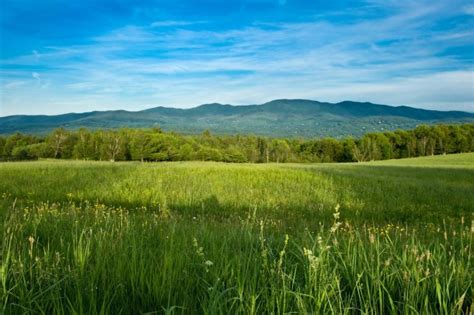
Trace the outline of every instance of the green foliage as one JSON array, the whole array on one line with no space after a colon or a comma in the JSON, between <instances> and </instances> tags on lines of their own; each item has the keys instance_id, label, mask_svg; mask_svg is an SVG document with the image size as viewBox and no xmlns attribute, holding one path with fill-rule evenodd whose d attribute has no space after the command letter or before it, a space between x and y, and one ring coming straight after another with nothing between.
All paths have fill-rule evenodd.
<instances>
[{"instance_id":1,"label":"green foliage","mask_svg":"<svg viewBox=\"0 0 474 315\"><path fill-rule=\"evenodd\" d=\"M17 133L5 138L0 137L0 161L5 160L14 160L35 159L41 155L44 151L41 144L43 140L34 136Z\"/></svg>"},{"instance_id":2,"label":"green foliage","mask_svg":"<svg viewBox=\"0 0 474 315\"><path fill-rule=\"evenodd\" d=\"M189 160L262 163L275 162L343 162L380 160L450 153L470 152L474 150L474 124L442 125L430 126L422 125L411 131L401 131L378 133L369 133L358 139L349 138L343 139L326 138L318 139L285 139L258 137L251 135L219 136L213 135L207 130L200 136L183 135L172 132L163 132L160 128L146 129L90 130L84 129L74 132L60 128L44 138L20 134L15 134L5 138L0 137L1 158L5 160L14 159L51 158L116 161L131 160L142 161L185 161ZM23 148L17 150L15 156L12 152L15 147Z\"/></svg>"},{"instance_id":3,"label":"green foliage","mask_svg":"<svg viewBox=\"0 0 474 315\"><path fill-rule=\"evenodd\" d=\"M157 122L164 131L174 130L183 133L199 135L207 132L220 135L241 133L245 134L254 133L262 136L288 138L308 137L333 137L340 138L350 136L359 137L368 132L378 132L399 129L411 129L421 124L454 123L473 123L474 113L454 111L436 111L419 109L403 106L397 107L367 103L352 102L348 101L334 104L307 100L287 100L283 99L269 102L261 105L235 106L216 104L208 104L188 109L182 109L159 107L136 112L118 111L93 112L78 114L69 114L54 116L18 116L0 117L0 134L9 134L18 132L46 134L61 125L73 131L83 127L93 129L112 129L124 127L133 128L156 128Z\"/></svg>"},{"instance_id":4,"label":"green foliage","mask_svg":"<svg viewBox=\"0 0 474 315\"><path fill-rule=\"evenodd\" d=\"M0 314L40 313L45 314L126 314L149 313L210 314L234 313L257 314L271 313L328 314L470 314L473 309L474 278L472 217L474 200L474 153L347 164L230 164L207 162L165 163L144 163L72 161L48 161L0 164L0 236Z\"/></svg>"},{"instance_id":5,"label":"green foliage","mask_svg":"<svg viewBox=\"0 0 474 315\"><path fill-rule=\"evenodd\" d=\"M30 153L27 146L17 146L12 150L12 154L11 155L14 160L23 160L34 159L37 157Z\"/></svg>"}]
</instances>

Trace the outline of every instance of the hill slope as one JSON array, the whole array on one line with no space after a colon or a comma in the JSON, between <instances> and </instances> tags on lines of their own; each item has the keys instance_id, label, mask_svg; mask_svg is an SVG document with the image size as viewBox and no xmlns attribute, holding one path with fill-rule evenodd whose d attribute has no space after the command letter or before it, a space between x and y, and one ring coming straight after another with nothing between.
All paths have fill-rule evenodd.
<instances>
[{"instance_id":1,"label":"hill slope","mask_svg":"<svg viewBox=\"0 0 474 315\"><path fill-rule=\"evenodd\" d=\"M163 130L172 130L187 133L198 133L208 129L218 134L241 133L249 133L272 136L309 137L320 137L327 136L340 137L350 135L358 136L367 132L374 131L414 128L418 124L465 122L474 122L474 113L455 111L438 111L418 109L405 106L396 107L384 105L346 101L335 104L308 100L275 100L261 105L234 106L214 103L187 109L160 107L134 112L121 110L50 116L33 116L21 115L0 117L0 134L9 134L17 131L29 133L44 133L58 127L76 129L82 127L95 128L142 127L160 126Z\"/></svg>"}]
</instances>

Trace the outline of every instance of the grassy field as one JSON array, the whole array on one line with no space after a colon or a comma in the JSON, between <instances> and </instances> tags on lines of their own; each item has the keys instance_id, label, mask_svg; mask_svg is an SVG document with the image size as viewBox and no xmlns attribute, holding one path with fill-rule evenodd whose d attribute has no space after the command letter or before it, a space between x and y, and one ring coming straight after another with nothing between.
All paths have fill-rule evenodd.
<instances>
[{"instance_id":1,"label":"grassy field","mask_svg":"<svg viewBox=\"0 0 474 315\"><path fill-rule=\"evenodd\" d=\"M473 310L474 269L472 257L474 229L474 154L453 155L355 164L273 164L257 165L190 162L160 163L120 163L65 161L44 161L0 164L0 211L2 240L0 254L0 314L37 313L43 314L96 313L126 314L155 313L228 313L403 314L467 314Z\"/></svg>"}]
</instances>

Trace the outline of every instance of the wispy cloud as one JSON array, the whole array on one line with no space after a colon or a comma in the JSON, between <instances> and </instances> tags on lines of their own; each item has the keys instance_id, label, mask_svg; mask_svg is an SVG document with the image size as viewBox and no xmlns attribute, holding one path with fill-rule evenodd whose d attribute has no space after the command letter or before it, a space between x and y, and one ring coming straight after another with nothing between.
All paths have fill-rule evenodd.
<instances>
[{"instance_id":1,"label":"wispy cloud","mask_svg":"<svg viewBox=\"0 0 474 315\"><path fill-rule=\"evenodd\" d=\"M432 26L461 14L459 3L441 2L430 5L419 1L371 1L366 4L374 10L382 10L380 17L360 18L360 12L349 22L318 17L307 21L277 22L256 22L240 27L217 28L211 23L170 20L161 20L145 25L130 24L90 38L77 45L40 47L31 54L2 60L3 89L9 87L4 94L2 114L77 111L119 108L136 110L158 105L187 107L207 102L240 103L257 103L276 98L307 98L330 101L339 101L347 99L393 104L403 104L436 109L457 109L474 111L474 84L472 55L459 53L459 48L472 47L474 34L468 25L454 24L448 28ZM11 84L29 76L41 81L40 73L47 75L48 85L39 89L33 86ZM25 106L32 102L39 105L35 108Z\"/></svg>"},{"instance_id":2,"label":"wispy cloud","mask_svg":"<svg viewBox=\"0 0 474 315\"><path fill-rule=\"evenodd\" d=\"M168 20L164 20L162 21L156 21L150 24L151 27L169 27L186 26L200 24L207 23L204 21L182 21Z\"/></svg>"},{"instance_id":3,"label":"wispy cloud","mask_svg":"<svg viewBox=\"0 0 474 315\"><path fill-rule=\"evenodd\" d=\"M35 72L32 72L32 77L37 80L40 81L41 81L39 73Z\"/></svg>"}]
</instances>

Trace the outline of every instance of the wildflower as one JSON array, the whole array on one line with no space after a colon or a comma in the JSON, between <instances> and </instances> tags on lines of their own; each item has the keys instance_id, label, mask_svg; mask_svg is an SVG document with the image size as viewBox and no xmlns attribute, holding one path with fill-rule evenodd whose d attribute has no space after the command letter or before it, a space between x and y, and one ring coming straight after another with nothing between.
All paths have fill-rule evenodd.
<instances>
[{"instance_id":1,"label":"wildflower","mask_svg":"<svg viewBox=\"0 0 474 315\"><path fill-rule=\"evenodd\" d=\"M30 246L28 250L29 257L32 258L33 256L33 245L35 241L35 240L31 235L28 239L28 240L30 244Z\"/></svg>"},{"instance_id":2,"label":"wildflower","mask_svg":"<svg viewBox=\"0 0 474 315\"><path fill-rule=\"evenodd\" d=\"M286 252L286 248L288 243L289 237L287 233L285 236L285 240L283 248L280 252L279 254L280 258L280 260L281 260L283 256L284 256Z\"/></svg>"},{"instance_id":3,"label":"wildflower","mask_svg":"<svg viewBox=\"0 0 474 315\"><path fill-rule=\"evenodd\" d=\"M205 256L204 255L203 247L199 246L198 242L196 238L193 238L193 246L194 246L196 250L196 254L201 257Z\"/></svg>"},{"instance_id":4,"label":"wildflower","mask_svg":"<svg viewBox=\"0 0 474 315\"><path fill-rule=\"evenodd\" d=\"M342 223L338 222L335 222L331 228L330 231L331 233L335 233L338 230Z\"/></svg>"},{"instance_id":5,"label":"wildflower","mask_svg":"<svg viewBox=\"0 0 474 315\"><path fill-rule=\"evenodd\" d=\"M310 267L314 269L315 268L316 268L319 261L319 258L314 256L313 251L309 249L303 248L304 255L307 257L309 264L310 262Z\"/></svg>"},{"instance_id":6,"label":"wildflower","mask_svg":"<svg viewBox=\"0 0 474 315\"><path fill-rule=\"evenodd\" d=\"M212 265L215 263L211 262L213 261L207 260L203 263L208 267L214 266Z\"/></svg>"},{"instance_id":7,"label":"wildflower","mask_svg":"<svg viewBox=\"0 0 474 315\"><path fill-rule=\"evenodd\" d=\"M370 233L369 236L369 240L372 245L375 241L375 235L372 233Z\"/></svg>"},{"instance_id":8,"label":"wildflower","mask_svg":"<svg viewBox=\"0 0 474 315\"><path fill-rule=\"evenodd\" d=\"M321 236L319 236L318 235L317 240L318 245L322 245L323 241Z\"/></svg>"}]
</instances>

